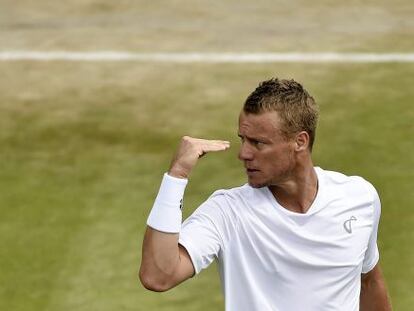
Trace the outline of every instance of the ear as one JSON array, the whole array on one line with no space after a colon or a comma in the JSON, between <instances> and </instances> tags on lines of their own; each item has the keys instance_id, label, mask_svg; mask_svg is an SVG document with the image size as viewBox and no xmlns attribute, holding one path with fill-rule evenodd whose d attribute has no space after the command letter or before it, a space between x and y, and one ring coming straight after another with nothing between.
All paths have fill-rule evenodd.
<instances>
[{"instance_id":1,"label":"ear","mask_svg":"<svg viewBox=\"0 0 414 311\"><path fill-rule=\"evenodd\" d=\"M299 152L304 151L308 149L310 140L309 135L306 131L302 131L296 135L295 140L295 151Z\"/></svg>"}]
</instances>

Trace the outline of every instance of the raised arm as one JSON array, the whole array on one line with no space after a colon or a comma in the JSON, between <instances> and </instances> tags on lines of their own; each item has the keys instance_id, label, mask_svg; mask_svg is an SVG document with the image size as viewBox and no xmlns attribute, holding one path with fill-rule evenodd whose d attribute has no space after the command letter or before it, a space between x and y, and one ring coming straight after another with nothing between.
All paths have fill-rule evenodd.
<instances>
[{"instance_id":1,"label":"raised arm","mask_svg":"<svg viewBox=\"0 0 414 311\"><path fill-rule=\"evenodd\" d=\"M228 149L230 145L228 141L199 139L186 136L182 139L179 147L171 163L168 175L164 177L159 193L155 202L147 223L148 224L143 243L141 265L139 273L139 277L141 282L147 289L155 291L165 291L175 286L193 276L195 272L190 258L185 248L178 244L180 225L181 227L181 213L180 204L187 180L193 168L200 157L209 152L220 151Z\"/></svg>"}]
</instances>

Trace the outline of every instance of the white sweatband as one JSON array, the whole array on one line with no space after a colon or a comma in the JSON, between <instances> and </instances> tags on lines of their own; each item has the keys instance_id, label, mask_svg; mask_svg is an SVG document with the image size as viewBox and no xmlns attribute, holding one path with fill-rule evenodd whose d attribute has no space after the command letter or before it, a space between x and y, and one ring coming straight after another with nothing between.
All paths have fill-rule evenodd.
<instances>
[{"instance_id":1,"label":"white sweatband","mask_svg":"<svg viewBox=\"0 0 414 311\"><path fill-rule=\"evenodd\" d=\"M182 209L181 211L183 196L188 180L173 177L165 173L157 196L147 221L147 225L159 231L169 233L179 233L181 228L182 218Z\"/></svg>"}]
</instances>

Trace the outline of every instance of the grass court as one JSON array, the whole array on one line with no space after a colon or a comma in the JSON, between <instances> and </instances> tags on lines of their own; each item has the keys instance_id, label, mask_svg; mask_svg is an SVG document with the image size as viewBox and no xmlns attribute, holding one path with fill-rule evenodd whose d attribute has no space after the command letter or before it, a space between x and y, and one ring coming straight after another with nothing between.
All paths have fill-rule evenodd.
<instances>
[{"instance_id":1,"label":"grass court","mask_svg":"<svg viewBox=\"0 0 414 311\"><path fill-rule=\"evenodd\" d=\"M273 77L293 78L303 83L320 105L320 118L314 150L315 164L324 168L365 177L376 186L382 201L382 214L379 236L381 261L395 310L410 311L414 303L411 287L414 276L414 210L414 147L413 143L414 123L414 63L360 64L183 64L125 62L0 62L0 189L0 309L17 311L70 310L156 310L165 311L188 310L223 310L223 298L215 265L171 291L160 294L147 291L140 285L137 277L145 222L161 180L179 140L182 135L231 140L232 146L228 152L209 155L202 159L192 175L185 197L185 216L189 214L216 189L237 186L246 182L242 167L237 158L237 119L244 100L260 81ZM5 0L0 11L0 50L124 50L150 52L163 51L231 51L270 52L303 51L414 52L414 6L411 1L350 1L341 3L328 1L255 2L243 1L183 2L110 1L78 0L63 3L48 0L16 2Z\"/></svg>"}]
</instances>

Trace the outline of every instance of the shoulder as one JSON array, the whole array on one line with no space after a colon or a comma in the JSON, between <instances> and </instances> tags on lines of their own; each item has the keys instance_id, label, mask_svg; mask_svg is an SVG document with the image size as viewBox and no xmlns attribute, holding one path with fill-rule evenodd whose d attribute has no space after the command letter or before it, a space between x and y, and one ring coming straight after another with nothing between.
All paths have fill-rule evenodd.
<instances>
[{"instance_id":1,"label":"shoulder","mask_svg":"<svg viewBox=\"0 0 414 311\"><path fill-rule=\"evenodd\" d=\"M338 172L323 170L317 167L318 174L322 175L326 191L330 198L341 198L347 202L348 202L349 206L353 206L361 208L367 211L370 218L377 222L380 216L381 210L381 205L378 193L372 183L360 176L353 175L349 176Z\"/></svg>"},{"instance_id":2,"label":"shoulder","mask_svg":"<svg viewBox=\"0 0 414 311\"><path fill-rule=\"evenodd\" d=\"M240 213L246 211L246 207L252 205L252 200L256 199L257 195L257 191L251 187L247 184L241 186L228 189L220 189L213 192L210 196L199 208L199 212L202 212L210 214L220 215L225 217L238 218Z\"/></svg>"},{"instance_id":3,"label":"shoulder","mask_svg":"<svg viewBox=\"0 0 414 311\"><path fill-rule=\"evenodd\" d=\"M346 175L342 173L333 171L325 170L317 168L318 173L323 175L324 181L328 188L335 188L340 189L345 192L345 194L354 196L367 196L371 201L375 201L378 197L377 191L371 182L360 176L354 175Z\"/></svg>"},{"instance_id":4,"label":"shoulder","mask_svg":"<svg viewBox=\"0 0 414 311\"><path fill-rule=\"evenodd\" d=\"M254 196L254 192L252 188L247 184L245 184L241 186L228 189L219 189L212 193L208 200L225 200L229 202L234 202L247 199L248 198Z\"/></svg>"},{"instance_id":5,"label":"shoulder","mask_svg":"<svg viewBox=\"0 0 414 311\"><path fill-rule=\"evenodd\" d=\"M198 225L206 225L209 227L213 227L222 232L233 231L237 230L237 227L240 220L240 217L243 212L243 205L242 201L245 200L245 196L250 192L248 184L239 187L228 189L220 189L212 193L209 198L202 203L184 222L184 227L192 223Z\"/></svg>"}]
</instances>

